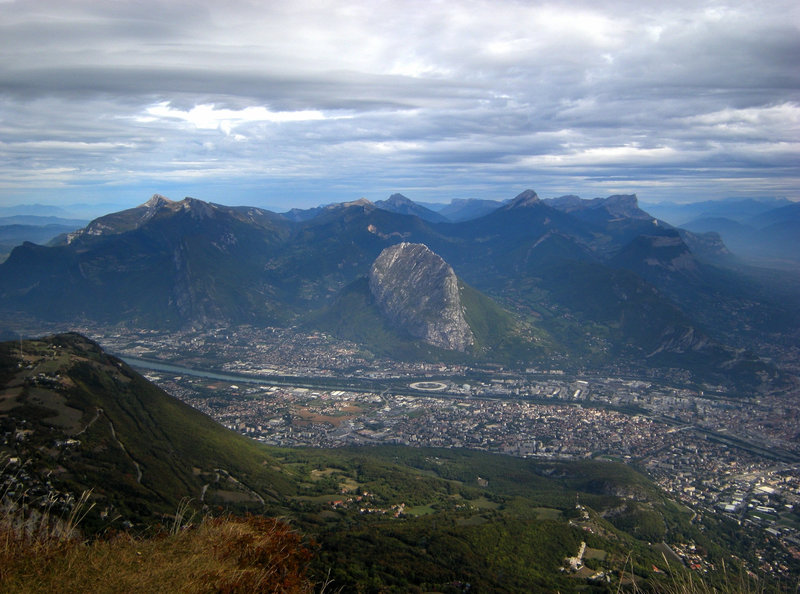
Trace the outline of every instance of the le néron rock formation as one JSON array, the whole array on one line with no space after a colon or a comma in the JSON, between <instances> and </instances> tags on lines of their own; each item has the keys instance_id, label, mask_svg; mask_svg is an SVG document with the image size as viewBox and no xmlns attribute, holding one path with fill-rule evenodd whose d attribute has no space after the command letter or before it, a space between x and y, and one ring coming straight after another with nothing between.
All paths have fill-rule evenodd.
<instances>
[{"instance_id":1,"label":"le n\u00e9ron rock formation","mask_svg":"<svg viewBox=\"0 0 800 594\"><path fill-rule=\"evenodd\" d=\"M253 207L230 207L188 198L176 202L157 195L141 206L101 217L77 232L49 246L26 243L15 248L0 268L0 313L11 330L15 320L28 319L59 323L127 324L145 328L207 327L224 323L274 326L332 324L322 312L354 315L344 304L355 301L377 308L408 334L453 353L475 354L519 366L557 363L587 368L619 363L689 370L713 381L747 377L749 386L776 379L775 371L756 356L766 344L798 344L798 296L786 288L794 285L762 275L756 280L730 256L717 234L695 234L673 227L641 210L634 195L588 200L570 196L544 201L529 189L483 216L455 222L422 219L404 197L395 196L381 207L364 200L281 214ZM441 271L416 275L421 282L413 293L407 283L378 281L383 265L394 261L399 277L416 277L409 257L413 243L428 246L424 269ZM425 307L440 302L439 314L426 313ZM453 290L453 267L461 289ZM525 341L534 348L517 348Z\"/></svg>"},{"instance_id":2,"label":"le n\u00e9ron rock formation","mask_svg":"<svg viewBox=\"0 0 800 594\"><path fill-rule=\"evenodd\" d=\"M453 270L444 260L422 244L401 243L384 249L373 264L369 274L369 288L380 309L394 325L432 345L451 350L464 351L474 343L474 337L463 313L457 278Z\"/></svg>"}]
</instances>

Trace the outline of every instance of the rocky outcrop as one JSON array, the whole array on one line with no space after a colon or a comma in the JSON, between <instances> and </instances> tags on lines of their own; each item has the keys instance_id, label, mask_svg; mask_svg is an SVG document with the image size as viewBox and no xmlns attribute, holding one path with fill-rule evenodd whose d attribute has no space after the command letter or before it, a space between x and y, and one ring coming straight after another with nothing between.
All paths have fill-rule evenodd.
<instances>
[{"instance_id":1,"label":"rocky outcrop","mask_svg":"<svg viewBox=\"0 0 800 594\"><path fill-rule=\"evenodd\" d=\"M67 240L68 244L99 237L121 234L144 226L151 220L166 213L174 214L182 211L188 213L191 218L197 220L212 218L218 208L213 204L189 197L179 201L173 201L159 194L154 194L152 198L137 207L106 215L93 220L86 227L68 235Z\"/></svg>"},{"instance_id":2,"label":"rocky outcrop","mask_svg":"<svg viewBox=\"0 0 800 594\"><path fill-rule=\"evenodd\" d=\"M437 347L465 352L474 342L474 336L464 316L459 291L457 278L452 268L439 256L422 244L401 243L385 249L373 263L369 276L370 291L379 308L394 326Z\"/></svg>"},{"instance_id":3,"label":"rocky outcrop","mask_svg":"<svg viewBox=\"0 0 800 594\"><path fill-rule=\"evenodd\" d=\"M638 197L633 193L632 195L614 195L604 199L601 201L602 207L611 215L617 218L621 218L650 220L654 218L646 212L640 209L638 205Z\"/></svg>"},{"instance_id":4,"label":"rocky outcrop","mask_svg":"<svg viewBox=\"0 0 800 594\"><path fill-rule=\"evenodd\" d=\"M510 203L509 203L502 208L509 210L533 206L541 204L541 201L535 191L528 189L517 195Z\"/></svg>"}]
</instances>

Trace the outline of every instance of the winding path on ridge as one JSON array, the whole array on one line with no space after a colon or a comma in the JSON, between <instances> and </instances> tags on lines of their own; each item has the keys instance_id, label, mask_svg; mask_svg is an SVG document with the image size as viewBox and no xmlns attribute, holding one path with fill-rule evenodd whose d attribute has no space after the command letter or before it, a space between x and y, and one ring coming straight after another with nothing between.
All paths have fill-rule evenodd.
<instances>
[{"instance_id":1,"label":"winding path on ridge","mask_svg":"<svg viewBox=\"0 0 800 594\"><path fill-rule=\"evenodd\" d=\"M104 412L102 408L97 407L95 417L90 421L87 424L82 430L75 434L76 437L82 434L90 428L99 418Z\"/></svg>"},{"instance_id":2,"label":"winding path on ridge","mask_svg":"<svg viewBox=\"0 0 800 594\"><path fill-rule=\"evenodd\" d=\"M109 425L111 432L112 436L119 446L135 467L137 472L137 477L136 479L138 484L141 484L142 472L140 466L132 457L126 449L124 445L118 438L112 421L109 418Z\"/></svg>"}]
</instances>

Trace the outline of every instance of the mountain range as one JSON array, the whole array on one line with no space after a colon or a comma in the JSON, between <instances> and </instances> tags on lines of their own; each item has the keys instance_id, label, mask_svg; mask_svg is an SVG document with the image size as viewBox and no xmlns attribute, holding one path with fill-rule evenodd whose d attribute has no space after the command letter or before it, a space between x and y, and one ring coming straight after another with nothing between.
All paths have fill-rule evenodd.
<instances>
[{"instance_id":1,"label":"mountain range","mask_svg":"<svg viewBox=\"0 0 800 594\"><path fill-rule=\"evenodd\" d=\"M722 237L728 247L739 257L758 264L787 269L797 272L800 267L800 204L784 199L732 200L709 201L678 205L661 203L650 205L652 211L688 230L699 233L716 232Z\"/></svg>"},{"instance_id":2,"label":"mountain range","mask_svg":"<svg viewBox=\"0 0 800 594\"><path fill-rule=\"evenodd\" d=\"M690 370L700 382L736 383L749 389L781 378L775 367L756 356L765 344L798 344L798 287L779 272L755 275L731 256L718 234L677 229L640 209L635 195L586 200L571 196L545 201L528 189L484 215L459 222L430 221L432 212L397 194L377 205L363 199L284 215L252 207L229 207L190 198L174 202L158 194L139 207L103 216L48 247L27 243L16 247L0 268L0 300L6 321L20 315L56 322L83 321L159 328L218 324L305 325L361 338L368 347L402 357L460 357L523 366L558 364L586 368L620 364L653 368ZM473 340L454 350L431 343L422 349L408 316L391 315L368 280L383 250L402 243L422 245L453 271L462 301L459 305ZM431 287L419 286L419 294L430 297ZM414 262L390 274L408 273ZM394 278L393 287L403 287L402 279Z\"/></svg>"},{"instance_id":3,"label":"mountain range","mask_svg":"<svg viewBox=\"0 0 800 594\"><path fill-rule=\"evenodd\" d=\"M85 226L88 221L84 220L62 218L54 216L14 215L0 217L0 261L4 260L15 246L27 241L39 244L46 244L58 237L74 231Z\"/></svg>"},{"instance_id":4,"label":"mountain range","mask_svg":"<svg viewBox=\"0 0 800 594\"><path fill-rule=\"evenodd\" d=\"M797 272L800 267L800 203L791 203L768 211L737 219L721 216L701 216L684 223L683 228L696 232L706 232L711 231L719 233L734 252L742 255L753 261L786 267Z\"/></svg>"}]
</instances>

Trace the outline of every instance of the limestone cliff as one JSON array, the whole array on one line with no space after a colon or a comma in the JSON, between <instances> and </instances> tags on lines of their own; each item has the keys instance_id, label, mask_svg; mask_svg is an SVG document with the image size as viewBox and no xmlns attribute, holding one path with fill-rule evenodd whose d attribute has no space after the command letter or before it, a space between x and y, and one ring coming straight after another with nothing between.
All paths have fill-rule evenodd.
<instances>
[{"instance_id":1,"label":"limestone cliff","mask_svg":"<svg viewBox=\"0 0 800 594\"><path fill-rule=\"evenodd\" d=\"M382 313L398 328L435 346L451 350L464 351L474 343L474 336L465 319L460 298L457 278L452 268L439 256L422 244L400 243L385 249L373 263L369 276L370 291Z\"/></svg>"}]
</instances>

